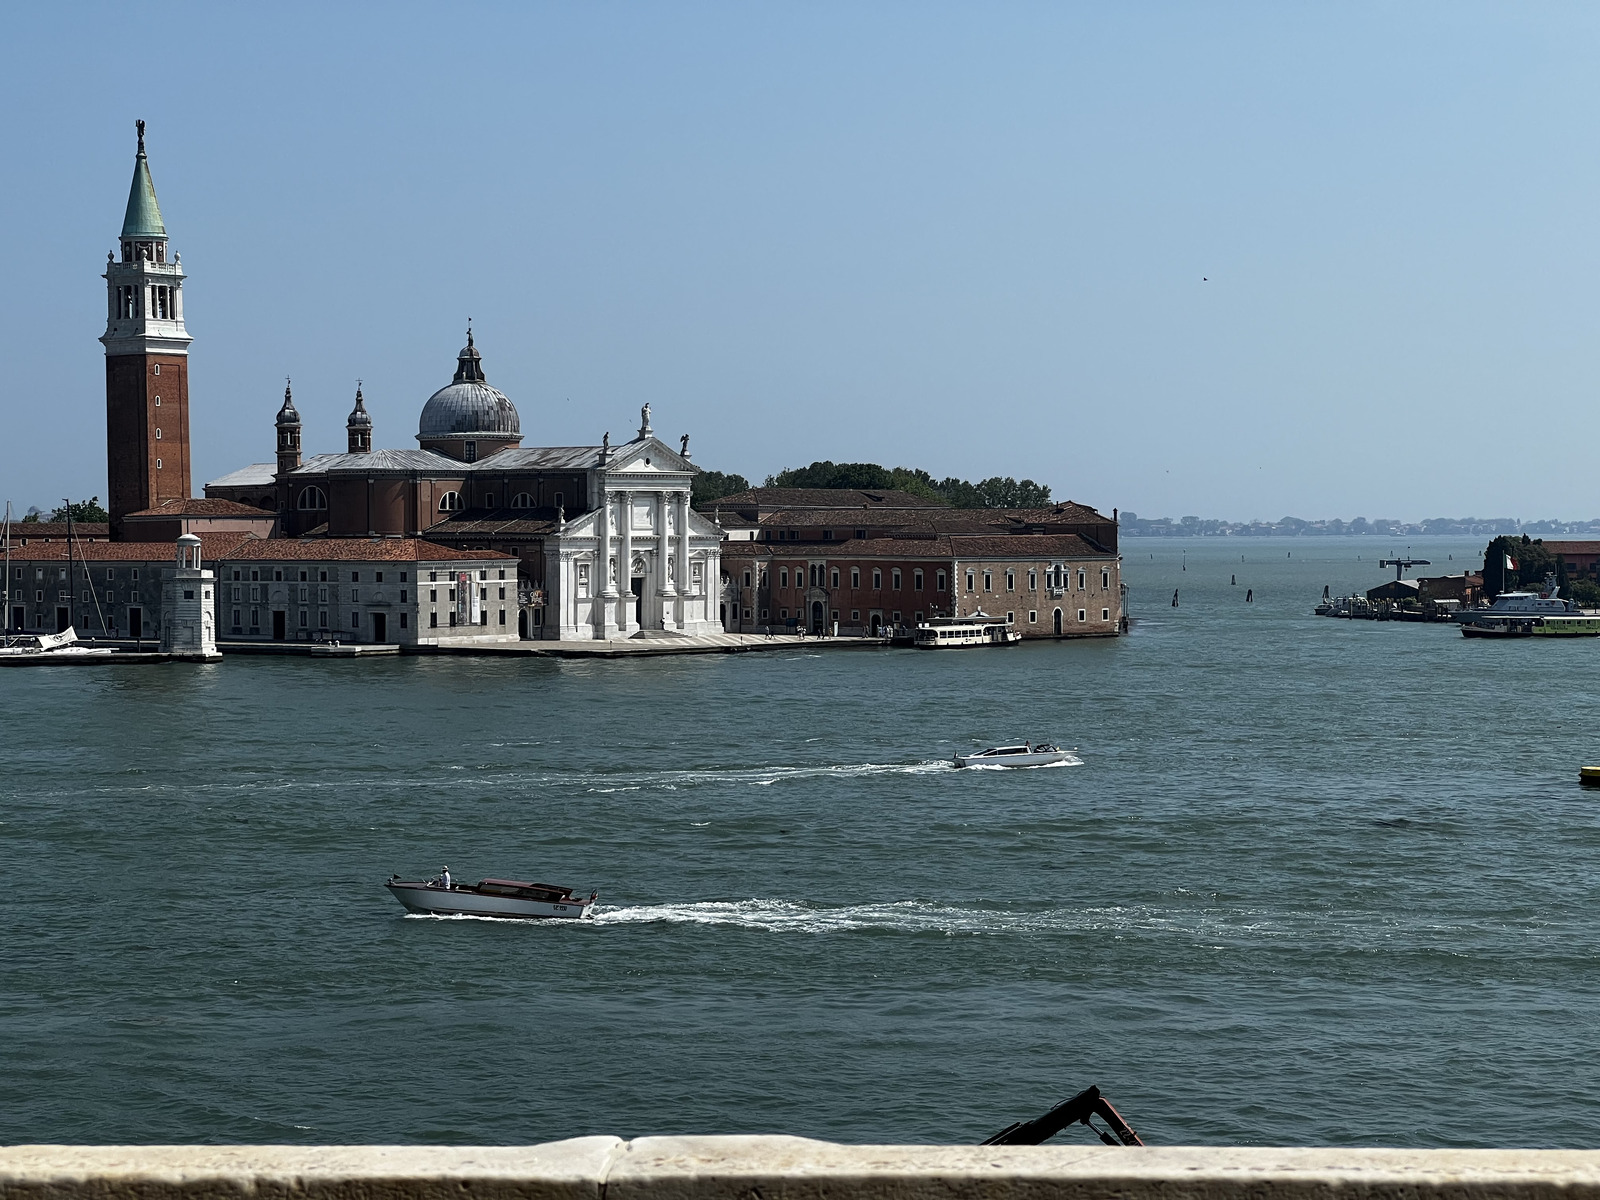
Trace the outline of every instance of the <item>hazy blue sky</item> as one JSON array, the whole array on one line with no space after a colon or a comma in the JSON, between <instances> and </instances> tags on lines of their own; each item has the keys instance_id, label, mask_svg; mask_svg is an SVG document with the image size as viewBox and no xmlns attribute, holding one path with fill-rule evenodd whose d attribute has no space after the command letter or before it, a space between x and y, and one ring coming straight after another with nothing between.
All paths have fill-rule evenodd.
<instances>
[{"instance_id":1,"label":"hazy blue sky","mask_svg":"<svg viewBox=\"0 0 1600 1200\"><path fill-rule=\"evenodd\" d=\"M258 5L6 6L0 28L5 265L0 317L7 371L0 490L20 505L104 492L103 261L118 232L134 157L134 119L143 116L161 209L186 269L196 493L205 480L272 455L272 419L291 374L309 451L338 450L359 376L383 446L413 446L419 407L450 376L470 313L489 379L517 403L527 445L586 443L628 434L648 399L662 435L692 434L696 462L752 476L822 457L920 465L937 474L1032 476L1066 497L1152 516L1600 516L1600 304L1599 9L1590 4L886 4Z\"/></svg>"}]
</instances>

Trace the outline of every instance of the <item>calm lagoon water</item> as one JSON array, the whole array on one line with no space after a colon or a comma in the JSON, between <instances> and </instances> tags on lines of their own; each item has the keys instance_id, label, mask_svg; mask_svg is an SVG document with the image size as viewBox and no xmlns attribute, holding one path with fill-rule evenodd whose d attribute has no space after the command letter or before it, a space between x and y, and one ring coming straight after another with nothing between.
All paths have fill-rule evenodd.
<instances>
[{"instance_id":1,"label":"calm lagoon water","mask_svg":"<svg viewBox=\"0 0 1600 1200\"><path fill-rule=\"evenodd\" d=\"M958 654L808 651L597 663L406 658L372 663L237 658L216 666L8 671L0 675L0 855L9 875L0 940L0 1142L527 1142L587 1133L786 1132L840 1140L970 1142L1096 1082L1152 1143L1589 1146L1600 1142L1600 941L1596 928L1600 798L1575 786L1577 766L1600 760L1600 644L1468 643L1453 628L1327 621L1309 615L1322 590L1371 586L1392 540L1225 540L1126 544L1135 629L1127 639ZM407 918L379 884L390 872L430 873L446 862L458 877L531 876L601 891L602 917L584 926ZM1027 735L1077 746L1080 765L1023 772L954 772L954 750ZM1438 572L1471 565L1479 540L1411 544Z\"/></svg>"}]
</instances>

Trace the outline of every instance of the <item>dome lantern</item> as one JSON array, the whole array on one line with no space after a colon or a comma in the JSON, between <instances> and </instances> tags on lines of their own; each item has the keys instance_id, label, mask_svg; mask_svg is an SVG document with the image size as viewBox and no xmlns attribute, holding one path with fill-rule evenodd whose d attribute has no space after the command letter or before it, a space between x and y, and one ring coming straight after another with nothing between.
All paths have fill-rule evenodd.
<instances>
[{"instance_id":1,"label":"dome lantern","mask_svg":"<svg viewBox=\"0 0 1600 1200\"><path fill-rule=\"evenodd\" d=\"M469 325L467 345L458 353L458 366L451 383L433 394L422 409L417 438L422 447L467 462L473 462L521 442L520 419L514 404L502 393L488 384L482 366L481 354L475 347L473 335Z\"/></svg>"}]
</instances>

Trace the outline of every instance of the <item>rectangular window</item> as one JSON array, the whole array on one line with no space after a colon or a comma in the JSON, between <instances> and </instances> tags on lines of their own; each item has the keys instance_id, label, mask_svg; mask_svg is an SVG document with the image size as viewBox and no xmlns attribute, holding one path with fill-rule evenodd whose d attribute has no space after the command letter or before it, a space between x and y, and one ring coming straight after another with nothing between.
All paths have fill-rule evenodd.
<instances>
[{"instance_id":1,"label":"rectangular window","mask_svg":"<svg viewBox=\"0 0 1600 1200\"><path fill-rule=\"evenodd\" d=\"M408 581L408 577L407 572L401 571L399 574L399 581L403 583Z\"/></svg>"},{"instance_id":2,"label":"rectangular window","mask_svg":"<svg viewBox=\"0 0 1600 1200\"><path fill-rule=\"evenodd\" d=\"M851 621L859 623L860 618L860 610L851 610Z\"/></svg>"},{"instance_id":3,"label":"rectangular window","mask_svg":"<svg viewBox=\"0 0 1600 1200\"><path fill-rule=\"evenodd\" d=\"M891 573L891 585L893 590L901 590L902 586L902 573L900 569L893 569Z\"/></svg>"},{"instance_id":4,"label":"rectangular window","mask_svg":"<svg viewBox=\"0 0 1600 1200\"><path fill-rule=\"evenodd\" d=\"M975 573L969 570L966 574L966 590L970 593L975 592Z\"/></svg>"},{"instance_id":5,"label":"rectangular window","mask_svg":"<svg viewBox=\"0 0 1600 1200\"><path fill-rule=\"evenodd\" d=\"M1078 622L1086 622L1086 611L1081 608L1078 612Z\"/></svg>"},{"instance_id":6,"label":"rectangular window","mask_svg":"<svg viewBox=\"0 0 1600 1200\"><path fill-rule=\"evenodd\" d=\"M328 628L328 618L327 609L319 610L319 615L318 628L323 629Z\"/></svg>"},{"instance_id":7,"label":"rectangular window","mask_svg":"<svg viewBox=\"0 0 1600 1200\"><path fill-rule=\"evenodd\" d=\"M408 614L402 611L399 615L399 627L403 629L407 628L408 618Z\"/></svg>"},{"instance_id":8,"label":"rectangular window","mask_svg":"<svg viewBox=\"0 0 1600 1200\"><path fill-rule=\"evenodd\" d=\"M379 583L383 582L383 571L379 571L375 573L375 582Z\"/></svg>"},{"instance_id":9,"label":"rectangular window","mask_svg":"<svg viewBox=\"0 0 1600 1200\"><path fill-rule=\"evenodd\" d=\"M250 626L252 631L258 630L260 625L258 608L253 607L250 611Z\"/></svg>"},{"instance_id":10,"label":"rectangular window","mask_svg":"<svg viewBox=\"0 0 1600 1200\"><path fill-rule=\"evenodd\" d=\"M360 624L360 615L359 611L352 611L350 619L350 628L354 630L359 628Z\"/></svg>"},{"instance_id":11,"label":"rectangular window","mask_svg":"<svg viewBox=\"0 0 1600 1200\"><path fill-rule=\"evenodd\" d=\"M318 592L318 601L321 603L327 603L329 596L329 589L325 587L319 587Z\"/></svg>"},{"instance_id":12,"label":"rectangular window","mask_svg":"<svg viewBox=\"0 0 1600 1200\"><path fill-rule=\"evenodd\" d=\"M1009 593L1015 590L1015 576L1014 572L1008 571L1006 574L1006 589Z\"/></svg>"},{"instance_id":13,"label":"rectangular window","mask_svg":"<svg viewBox=\"0 0 1600 1200\"><path fill-rule=\"evenodd\" d=\"M858 590L860 586L860 569L852 567L851 570L851 587Z\"/></svg>"},{"instance_id":14,"label":"rectangular window","mask_svg":"<svg viewBox=\"0 0 1600 1200\"><path fill-rule=\"evenodd\" d=\"M1102 569L1101 589L1109 589L1109 569Z\"/></svg>"},{"instance_id":15,"label":"rectangular window","mask_svg":"<svg viewBox=\"0 0 1600 1200\"><path fill-rule=\"evenodd\" d=\"M942 570L936 571L936 591L943 594L946 590L946 572Z\"/></svg>"},{"instance_id":16,"label":"rectangular window","mask_svg":"<svg viewBox=\"0 0 1600 1200\"><path fill-rule=\"evenodd\" d=\"M408 593L407 589L401 588L399 594L399 602L402 604L407 603Z\"/></svg>"},{"instance_id":17,"label":"rectangular window","mask_svg":"<svg viewBox=\"0 0 1600 1200\"><path fill-rule=\"evenodd\" d=\"M299 610L299 623L301 628L309 628L309 611L303 608Z\"/></svg>"},{"instance_id":18,"label":"rectangular window","mask_svg":"<svg viewBox=\"0 0 1600 1200\"><path fill-rule=\"evenodd\" d=\"M779 572L779 583L780 589L787 589L789 585L789 572L787 567L780 567Z\"/></svg>"},{"instance_id":19,"label":"rectangular window","mask_svg":"<svg viewBox=\"0 0 1600 1200\"><path fill-rule=\"evenodd\" d=\"M351 603L359 603L359 588L351 588Z\"/></svg>"},{"instance_id":20,"label":"rectangular window","mask_svg":"<svg viewBox=\"0 0 1600 1200\"><path fill-rule=\"evenodd\" d=\"M892 612L892 621L897 626L902 623L902 613L897 610Z\"/></svg>"},{"instance_id":21,"label":"rectangular window","mask_svg":"<svg viewBox=\"0 0 1600 1200\"><path fill-rule=\"evenodd\" d=\"M359 571L351 571L351 582L355 583L359 582Z\"/></svg>"},{"instance_id":22,"label":"rectangular window","mask_svg":"<svg viewBox=\"0 0 1600 1200\"><path fill-rule=\"evenodd\" d=\"M1110 615L1108 607L1107 609L1102 609L1101 621L1109 621Z\"/></svg>"},{"instance_id":23,"label":"rectangular window","mask_svg":"<svg viewBox=\"0 0 1600 1200\"><path fill-rule=\"evenodd\" d=\"M913 589L919 592L924 590L924 572L919 569L913 571Z\"/></svg>"},{"instance_id":24,"label":"rectangular window","mask_svg":"<svg viewBox=\"0 0 1600 1200\"><path fill-rule=\"evenodd\" d=\"M1037 610L1029 610L1028 617L1029 623L1037 623Z\"/></svg>"},{"instance_id":25,"label":"rectangular window","mask_svg":"<svg viewBox=\"0 0 1600 1200\"><path fill-rule=\"evenodd\" d=\"M437 627L437 612L430 612L429 619L429 624L430 628Z\"/></svg>"},{"instance_id":26,"label":"rectangular window","mask_svg":"<svg viewBox=\"0 0 1600 1200\"><path fill-rule=\"evenodd\" d=\"M1030 571L1028 575L1028 589L1032 591L1037 589L1037 571Z\"/></svg>"},{"instance_id":27,"label":"rectangular window","mask_svg":"<svg viewBox=\"0 0 1600 1200\"><path fill-rule=\"evenodd\" d=\"M502 626L506 626L506 613L504 607L499 610L499 619L498 623Z\"/></svg>"},{"instance_id":28,"label":"rectangular window","mask_svg":"<svg viewBox=\"0 0 1600 1200\"><path fill-rule=\"evenodd\" d=\"M761 611L761 620L766 622L769 618L769 609L763 608Z\"/></svg>"},{"instance_id":29,"label":"rectangular window","mask_svg":"<svg viewBox=\"0 0 1600 1200\"><path fill-rule=\"evenodd\" d=\"M236 608L232 610L232 626L234 632L239 632L242 628L242 610Z\"/></svg>"},{"instance_id":30,"label":"rectangular window","mask_svg":"<svg viewBox=\"0 0 1600 1200\"><path fill-rule=\"evenodd\" d=\"M751 587L752 578L751 573L748 569L743 572L743 587L747 589Z\"/></svg>"},{"instance_id":31,"label":"rectangular window","mask_svg":"<svg viewBox=\"0 0 1600 1200\"><path fill-rule=\"evenodd\" d=\"M328 582L328 572L325 570L319 570L319 582Z\"/></svg>"},{"instance_id":32,"label":"rectangular window","mask_svg":"<svg viewBox=\"0 0 1600 1200\"><path fill-rule=\"evenodd\" d=\"M882 574L881 569L874 569L872 573L872 586L874 590L881 590L882 586Z\"/></svg>"},{"instance_id":33,"label":"rectangular window","mask_svg":"<svg viewBox=\"0 0 1600 1200\"><path fill-rule=\"evenodd\" d=\"M1078 569L1078 586L1079 590L1086 590L1086 571L1083 569Z\"/></svg>"},{"instance_id":34,"label":"rectangular window","mask_svg":"<svg viewBox=\"0 0 1600 1200\"><path fill-rule=\"evenodd\" d=\"M983 590L986 594L992 591L992 573L986 570L983 574L984 586Z\"/></svg>"}]
</instances>

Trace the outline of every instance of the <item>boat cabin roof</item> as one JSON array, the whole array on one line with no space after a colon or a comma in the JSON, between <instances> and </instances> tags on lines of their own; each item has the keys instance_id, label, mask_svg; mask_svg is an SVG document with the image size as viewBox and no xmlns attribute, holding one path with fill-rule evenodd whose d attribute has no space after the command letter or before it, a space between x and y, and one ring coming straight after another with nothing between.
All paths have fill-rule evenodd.
<instances>
[{"instance_id":1,"label":"boat cabin roof","mask_svg":"<svg viewBox=\"0 0 1600 1200\"><path fill-rule=\"evenodd\" d=\"M491 878L480 880L478 888L512 889L547 892L563 896L571 894L571 889L563 886L531 882Z\"/></svg>"}]
</instances>

